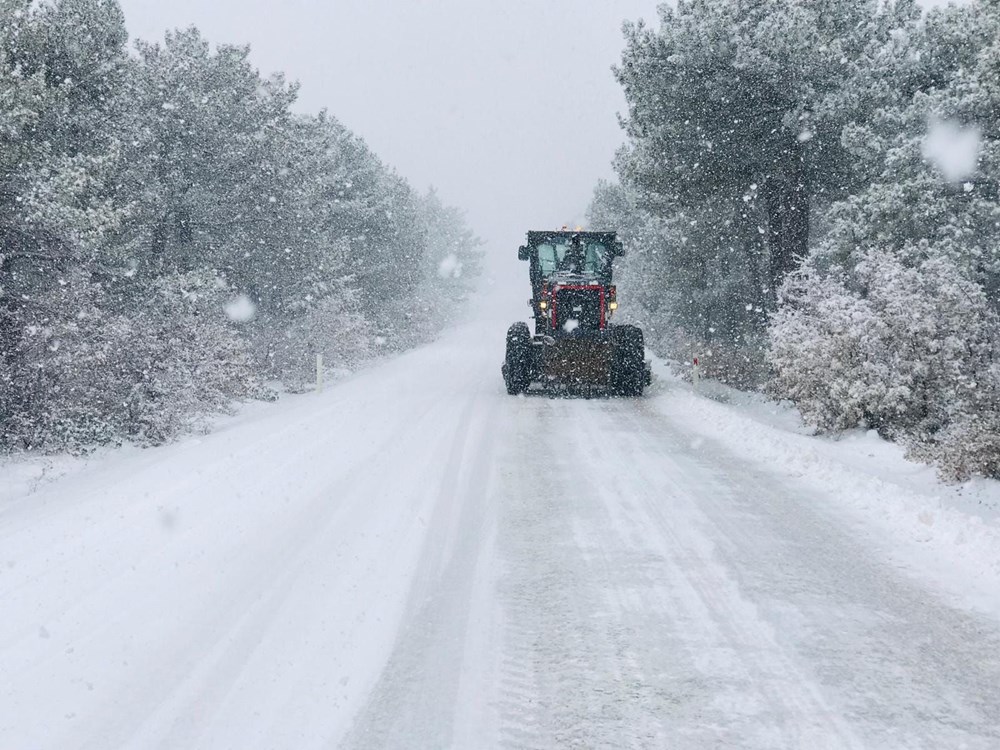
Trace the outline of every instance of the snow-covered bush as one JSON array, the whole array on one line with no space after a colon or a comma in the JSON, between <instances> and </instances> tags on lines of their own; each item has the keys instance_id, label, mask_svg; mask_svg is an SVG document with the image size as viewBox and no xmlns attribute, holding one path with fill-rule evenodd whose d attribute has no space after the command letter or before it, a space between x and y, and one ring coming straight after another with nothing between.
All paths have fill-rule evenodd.
<instances>
[{"instance_id":1,"label":"snow-covered bush","mask_svg":"<svg viewBox=\"0 0 1000 750\"><path fill-rule=\"evenodd\" d=\"M293 391L299 391L315 380L316 354L322 355L324 366L332 370L348 370L358 366L373 355L375 337L370 324L359 310L356 292L344 283L336 292L317 300L304 300L299 307L297 316L280 324L268 323L258 339L258 356L268 377L281 381Z\"/></svg>"},{"instance_id":2,"label":"snow-covered bush","mask_svg":"<svg viewBox=\"0 0 1000 750\"><path fill-rule=\"evenodd\" d=\"M225 412L234 399L246 399L263 394L247 343L225 311L233 295L223 280L211 271L197 271L184 274L170 274L156 279L144 305L134 314L115 316L122 339L112 365L130 391L124 401L123 432L131 438L151 442L162 442L199 423L204 415ZM136 338L146 339L144 346Z\"/></svg>"},{"instance_id":3,"label":"snow-covered bush","mask_svg":"<svg viewBox=\"0 0 1000 750\"><path fill-rule=\"evenodd\" d=\"M224 411L232 401L261 394L246 344L222 311L226 289L215 275L194 272L157 278L138 307L127 315L117 312L108 291L77 273L20 309L22 336L6 359L4 398L0 405L4 419L3 446L11 449L82 450L91 445L130 439L140 443L158 443L196 425L203 416Z\"/></svg>"},{"instance_id":4,"label":"snow-covered bush","mask_svg":"<svg viewBox=\"0 0 1000 750\"><path fill-rule=\"evenodd\" d=\"M997 396L1000 392L996 361L1000 348L1000 319L980 286L963 275L947 258L935 258L910 268L890 253L868 252L850 273L820 273L810 266L789 279L784 288L785 303L773 318L768 356L774 371L773 392L794 402L808 422L827 432L867 426L910 445L913 455L938 461L943 473L951 477L992 470L1000 456L997 443L982 427L1000 420Z\"/></svg>"},{"instance_id":5,"label":"snow-covered bush","mask_svg":"<svg viewBox=\"0 0 1000 750\"><path fill-rule=\"evenodd\" d=\"M951 480L964 480L976 475L1000 479L1000 403L997 399L997 393L995 385L990 398L981 400L978 410L973 410L969 407L950 424L938 433L923 440L910 442L910 458L936 463L943 478Z\"/></svg>"}]
</instances>

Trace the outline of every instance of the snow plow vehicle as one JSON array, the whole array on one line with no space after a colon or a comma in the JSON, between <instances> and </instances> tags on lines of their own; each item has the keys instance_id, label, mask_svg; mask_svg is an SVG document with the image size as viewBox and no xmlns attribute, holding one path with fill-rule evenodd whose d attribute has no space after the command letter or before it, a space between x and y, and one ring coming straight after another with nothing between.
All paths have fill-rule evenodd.
<instances>
[{"instance_id":1,"label":"snow plow vehicle","mask_svg":"<svg viewBox=\"0 0 1000 750\"><path fill-rule=\"evenodd\" d=\"M526 245L519 247L519 260L528 261L532 295L528 303L533 309L534 335L525 322L513 323L507 331L505 359L501 369L508 393L514 395L527 392L534 384L550 390L576 391L590 395L595 392L628 397L640 396L651 380L650 367L646 361L642 331L637 326L612 324L611 320L618 306L616 288L612 282L613 259L624 254L623 246L614 232L559 231L528 231Z\"/></svg>"}]
</instances>

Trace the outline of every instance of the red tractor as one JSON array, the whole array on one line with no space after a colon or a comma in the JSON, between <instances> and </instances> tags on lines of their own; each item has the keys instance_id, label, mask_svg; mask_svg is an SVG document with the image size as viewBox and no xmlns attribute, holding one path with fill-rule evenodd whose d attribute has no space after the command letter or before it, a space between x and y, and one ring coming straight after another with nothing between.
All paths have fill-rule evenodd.
<instances>
[{"instance_id":1,"label":"red tractor","mask_svg":"<svg viewBox=\"0 0 1000 750\"><path fill-rule=\"evenodd\" d=\"M529 261L534 323L534 336L524 322L513 323L507 331L506 354L502 372L508 393L521 394L534 384L589 393L596 391L623 396L640 396L651 378L649 365L645 362L643 333L637 326L612 324L611 320L618 306L615 287L612 283L612 261L623 254L623 247L614 232L563 231L528 231L526 246L519 247L519 259Z\"/></svg>"}]
</instances>

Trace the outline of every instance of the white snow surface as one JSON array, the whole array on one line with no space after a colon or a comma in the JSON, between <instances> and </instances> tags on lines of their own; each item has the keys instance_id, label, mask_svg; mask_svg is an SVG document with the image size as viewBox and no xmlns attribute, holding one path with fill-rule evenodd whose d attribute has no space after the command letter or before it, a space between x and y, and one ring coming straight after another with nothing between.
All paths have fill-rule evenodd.
<instances>
[{"instance_id":1,"label":"white snow surface","mask_svg":"<svg viewBox=\"0 0 1000 750\"><path fill-rule=\"evenodd\" d=\"M324 391L250 406L209 434L157 449L104 452L86 460L12 460L0 465L0 748L353 748L744 747L749 748L1000 747L1000 530L997 482L939 485L930 469L904 461L898 448L861 432L837 441L809 436L790 409L703 382L697 392L656 364L657 382L643 400L507 397L499 373L506 324L474 321L432 344L364 370Z\"/></svg>"}]
</instances>

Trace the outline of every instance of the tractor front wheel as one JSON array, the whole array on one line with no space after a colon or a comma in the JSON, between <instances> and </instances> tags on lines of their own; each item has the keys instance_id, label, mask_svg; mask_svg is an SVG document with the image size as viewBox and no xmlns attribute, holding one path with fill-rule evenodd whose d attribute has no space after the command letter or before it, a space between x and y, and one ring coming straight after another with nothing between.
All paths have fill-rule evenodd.
<instances>
[{"instance_id":1,"label":"tractor front wheel","mask_svg":"<svg viewBox=\"0 0 1000 750\"><path fill-rule=\"evenodd\" d=\"M502 369L506 387L508 394L515 395L525 392L530 384L532 347L530 332L526 323L520 322L511 325L507 332L505 361Z\"/></svg>"},{"instance_id":2,"label":"tractor front wheel","mask_svg":"<svg viewBox=\"0 0 1000 750\"><path fill-rule=\"evenodd\" d=\"M616 327L613 353L611 386L616 395L627 397L637 397L642 395L646 380L644 340L641 329L631 325Z\"/></svg>"}]
</instances>

